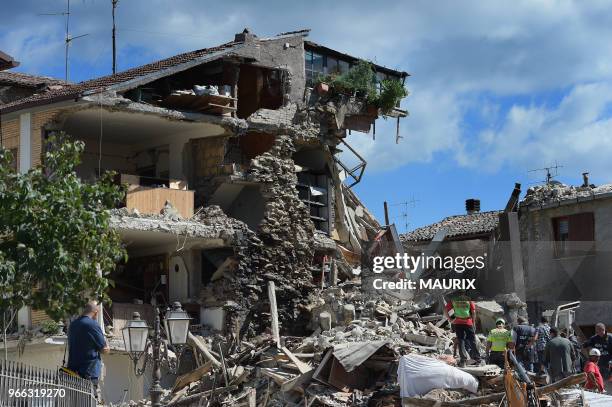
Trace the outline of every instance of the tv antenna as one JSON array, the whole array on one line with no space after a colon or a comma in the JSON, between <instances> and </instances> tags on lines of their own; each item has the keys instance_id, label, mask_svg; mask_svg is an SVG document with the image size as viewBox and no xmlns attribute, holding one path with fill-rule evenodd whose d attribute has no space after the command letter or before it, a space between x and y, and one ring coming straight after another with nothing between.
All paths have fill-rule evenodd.
<instances>
[{"instance_id":1,"label":"tv antenna","mask_svg":"<svg viewBox=\"0 0 612 407\"><path fill-rule=\"evenodd\" d=\"M116 34L115 15L115 11L119 0L111 0L112 4L112 21L113 25L112 30L112 72L114 76L116 73Z\"/></svg>"},{"instance_id":2,"label":"tv antenna","mask_svg":"<svg viewBox=\"0 0 612 407\"><path fill-rule=\"evenodd\" d=\"M546 171L546 179L539 182L545 182L547 186L548 185L550 184L553 179L559 175L559 168L563 168L563 166L558 164L556 160L555 161L554 165L552 165L548 167L546 167L530 170L528 172Z\"/></svg>"},{"instance_id":3,"label":"tv antenna","mask_svg":"<svg viewBox=\"0 0 612 407\"><path fill-rule=\"evenodd\" d=\"M408 232L408 228L409 224L408 217L409 208L414 208L416 207L416 203L421 201L412 197L410 200L398 203L392 204L389 206L400 206L402 207L402 211L400 216L403 220L404 226L404 233Z\"/></svg>"},{"instance_id":4,"label":"tv antenna","mask_svg":"<svg viewBox=\"0 0 612 407\"><path fill-rule=\"evenodd\" d=\"M62 12L54 13L40 13L37 15L52 16L65 16L65 81L68 82L69 80L69 48L73 40L87 36L89 34L84 34L72 37L70 34L70 0L67 0L66 11Z\"/></svg>"}]
</instances>

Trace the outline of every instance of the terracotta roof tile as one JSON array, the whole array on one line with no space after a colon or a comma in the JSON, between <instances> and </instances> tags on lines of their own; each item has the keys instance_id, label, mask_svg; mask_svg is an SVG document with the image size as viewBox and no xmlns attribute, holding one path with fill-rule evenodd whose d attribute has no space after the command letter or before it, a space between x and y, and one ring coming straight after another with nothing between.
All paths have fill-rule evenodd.
<instances>
[{"instance_id":1,"label":"terracotta roof tile","mask_svg":"<svg viewBox=\"0 0 612 407\"><path fill-rule=\"evenodd\" d=\"M477 235L493 231L498 225L499 221L498 216L502 211L490 211L486 212L480 212L472 214L458 215L445 218L441 221L433 224L416 229L400 236L401 241L422 241L431 240L437 231L443 227L448 229L447 238Z\"/></svg>"},{"instance_id":2,"label":"terracotta roof tile","mask_svg":"<svg viewBox=\"0 0 612 407\"><path fill-rule=\"evenodd\" d=\"M230 49L240 43L230 42L214 47L201 49L184 53L151 63L120 72L115 75L110 75L66 86L62 88L41 94L34 95L17 101L0 106L0 112L14 111L32 105L70 99L88 91L102 91L111 86L118 84L185 63L195 60L206 55Z\"/></svg>"},{"instance_id":3,"label":"terracotta roof tile","mask_svg":"<svg viewBox=\"0 0 612 407\"><path fill-rule=\"evenodd\" d=\"M2 71L0 74L0 85L13 85L31 88L38 88L44 86L65 86L67 85L65 81L59 79L43 76L32 75L28 74L9 71Z\"/></svg>"}]
</instances>

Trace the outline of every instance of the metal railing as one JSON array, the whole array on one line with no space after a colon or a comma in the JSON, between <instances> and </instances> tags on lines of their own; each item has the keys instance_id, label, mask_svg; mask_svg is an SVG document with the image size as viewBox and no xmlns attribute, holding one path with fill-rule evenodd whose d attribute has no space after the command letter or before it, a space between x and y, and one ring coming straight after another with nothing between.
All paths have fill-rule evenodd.
<instances>
[{"instance_id":1,"label":"metal railing","mask_svg":"<svg viewBox=\"0 0 612 407\"><path fill-rule=\"evenodd\" d=\"M95 407L97 404L92 383L88 380L77 377L58 371L54 371L24 364L19 362L0 360L0 407Z\"/></svg>"}]
</instances>

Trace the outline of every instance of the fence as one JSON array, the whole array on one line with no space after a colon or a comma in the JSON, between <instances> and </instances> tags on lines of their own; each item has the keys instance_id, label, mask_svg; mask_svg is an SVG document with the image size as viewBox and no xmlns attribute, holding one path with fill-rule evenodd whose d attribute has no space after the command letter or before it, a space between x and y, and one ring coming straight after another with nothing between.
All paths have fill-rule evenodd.
<instances>
[{"instance_id":1,"label":"fence","mask_svg":"<svg viewBox=\"0 0 612 407\"><path fill-rule=\"evenodd\" d=\"M68 375L64 373L27 365L18 362L1 360L0 365L0 407L95 407L97 403L95 397L92 383L88 380Z\"/></svg>"}]
</instances>

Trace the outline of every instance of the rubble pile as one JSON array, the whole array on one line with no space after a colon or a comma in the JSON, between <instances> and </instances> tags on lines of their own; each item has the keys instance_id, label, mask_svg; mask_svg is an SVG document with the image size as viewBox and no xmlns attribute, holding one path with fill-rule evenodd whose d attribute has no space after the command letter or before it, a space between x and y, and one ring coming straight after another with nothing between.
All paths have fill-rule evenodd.
<instances>
[{"instance_id":1,"label":"rubble pile","mask_svg":"<svg viewBox=\"0 0 612 407\"><path fill-rule=\"evenodd\" d=\"M248 339L237 340L216 333L205 327L198 333L190 333L188 343L194 355L194 369L178 377L172 389L163 394L163 405L170 407L187 406L264 406L273 407L306 405L335 407L354 406L438 406L465 405L498 406L504 395L502 370L494 365L470 365L458 369L453 352L453 335L443 315L414 311L416 307L402 302L390 303L362 292L358 282L346 282L320 291L307 308L314 315L309 327L314 331L310 336L282 336L277 339L268 327L263 333ZM549 400L560 399L558 389L583 380L575 376L558 383L542 387L541 397L550 392ZM502 314L516 296L508 295L503 305L488 300L479 303ZM151 405L148 400L123 405L140 406ZM484 335L478 335L478 344L484 346ZM411 383L405 389L402 383Z\"/></svg>"},{"instance_id":2,"label":"rubble pile","mask_svg":"<svg viewBox=\"0 0 612 407\"><path fill-rule=\"evenodd\" d=\"M585 200L597 195L612 193L612 184L605 184L598 186L592 185L574 186L561 183L557 181L552 181L544 185L538 185L529 188L524 199L520 206L543 206L571 200Z\"/></svg>"},{"instance_id":3,"label":"rubble pile","mask_svg":"<svg viewBox=\"0 0 612 407\"><path fill-rule=\"evenodd\" d=\"M195 369L179 377L171 391L165 393L163 402L168 406L288 406L299 405L339 407L343 406L398 405L399 389L397 382L398 361L402 355L410 354L423 355L441 362L435 363L454 365L452 332L441 327L445 321L442 315L421 316L410 308L386 302L361 292L357 283L349 282L320 291L307 308L313 316L310 327L314 327L310 337L282 336L278 342L268 328L265 332L249 339L237 340L214 333L205 327L198 333L190 334L188 342L194 354ZM467 394L459 391L437 390L426 395L441 400L460 399ZM472 367L475 376L488 380L485 373L490 367ZM147 400L128 405L147 405Z\"/></svg>"}]
</instances>

